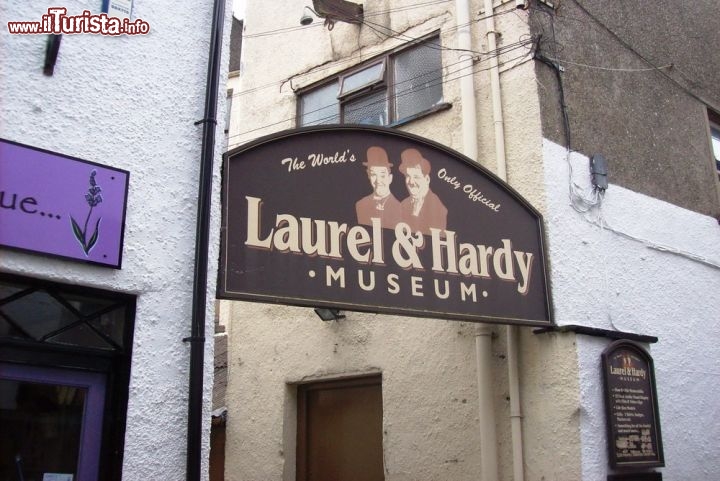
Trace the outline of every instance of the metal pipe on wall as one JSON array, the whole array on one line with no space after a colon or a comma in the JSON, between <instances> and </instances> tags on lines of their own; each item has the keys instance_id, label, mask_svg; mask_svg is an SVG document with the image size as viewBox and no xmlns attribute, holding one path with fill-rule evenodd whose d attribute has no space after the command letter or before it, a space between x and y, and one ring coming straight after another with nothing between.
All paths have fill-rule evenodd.
<instances>
[{"instance_id":1,"label":"metal pipe on wall","mask_svg":"<svg viewBox=\"0 0 720 481\"><path fill-rule=\"evenodd\" d=\"M499 55L497 55L497 35L495 24L493 4L492 0L484 0L484 5L486 21L487 37L490 66L489 72L493 111L493 120L495 129L495 143L497 167L497 175L506 182L507 179L504 125L499 74Z\"/></svg>"},{"instance_id":2,"label":"metal pipe on wall","mask_svg":"<svg viewBox=\"0 0 720 481\"><path fill-rule=\"evenodd\" d=\"M522 415L520 401L519 378L519 330L517 326L507 326L507 351L510 405L511 433L513 464L513 481L524 481L524 462L522 428Z\"/></svg>"},{"instance_id":3,"label":"metal pipe on wall","mask_svg":"<svg viewBox=\"0 0 720 481\"><path fill-rule=\"evenodd\" d=\"M497 442L495 424L495 412L493 406L492 345L492 330L487 326L479 326L475 339L478 386L478 401L480 422L481 476L482 481L498 481ZM478 158L477 131L477 105L474 87L474 75L466 75L461 78L461 100L463 143L463 153L468 157L477 162ZM470 26L470 6L468 0L456 0L456 20L458 28L457 34L458 48L465 51L460 55L461 61L460 68L469 71L473 68L472 42Z\"/></svg>"},{"instance_id":4,"label":"metal pipe on wall","mask_svg":"<svg viewBox=\"0 0 720 481\"><path fill-rule=\"evenodd\" d=\"M524 481L524 462L522 428L522 417L520 399L519 376L519 330L517 326L507 326L507 352L511 431L513 463L513 481ZM497 174L501 179L507 182L507 164L505 146L504 122L502 110L502 99L499 72L499 56L495 53L497 49L497 37L492 0L484 0L488 46L490 54L490 81L493 110L493 120L495 128L495 143Z\"/></svg>"},{"instance_id":5,"label":"metal pipe on wall","mask_svg":"<svg viewBox=\"0 0 720 481\"><path fill-rule=\"evenodd\" d=\"M493 404L494 384L492 372L492 340L493 334L491 328L486 325L481 325L475 337L479 399L481 447L481 481L498 481L498 462L495 412Z\"/></svg>"},{"instance_id":6,"label":"metal pipe on wall","mask_svg":"<svg viewBox=\"0 0 720 481\"><path fill-rule=\"evenodd\" d=\"M223 27L226 0L215 0L214 5L207 74L204 118L199 123L203 123L203 134L199 185L197 218L191 329L191 336L183 340L191 344L188 409L186 465L186 481L197 481L201 480L202 452L203 395L204 358L207 299L207 276L212 187L213 161L215 153L215 139Z\"/></svg>"},{"instance_id":7,"label":"metal pipe on wall","mask_svg":"<svg viewBox=\"0 0 720 481\"><path fill-rule=\"evenodd\" d=\"M477 105L474 87L474 75L464 75L460 78L463 145L463 154L477 162L478 158L477 133ZM457 39L458 47L461 51L459 71L472 71L473 63L472 46L470 12L469 0L456 0Z\"/></svg>"}]
</instances>

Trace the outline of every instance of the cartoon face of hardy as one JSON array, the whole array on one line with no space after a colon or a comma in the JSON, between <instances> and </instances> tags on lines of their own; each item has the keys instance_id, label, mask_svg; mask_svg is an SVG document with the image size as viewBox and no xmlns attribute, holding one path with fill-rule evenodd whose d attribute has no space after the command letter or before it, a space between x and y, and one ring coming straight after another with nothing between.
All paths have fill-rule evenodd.
<instances>
[{"instance_id":1,"label":"cartoon face of hardy","mask_svg":"<svg viewBox=\"0 0 720 481\"><path fill-rule=\"evenodd\" d=\"M399 168L400 172L404 174L405 178L405 182L410 196L415 199L421 199L425 197L429 190L431 166L428 160L424 158L420 152L416 149L411 148L402 152L401 157L401 164Z\"/></svg>"},{"instance_id":2,"label":"cartoon face of hardy","mask_svg":"<svg viewBox=\"0 0 720 481\"><path fill-rule=\"evenodd\" d=\"M417 199L426 197L429 188L430 180L429 175L423 174L421 167L417 166L418 167L407 167L405 170L405 182L410 196Z\"/></svg>"}]
</instances>

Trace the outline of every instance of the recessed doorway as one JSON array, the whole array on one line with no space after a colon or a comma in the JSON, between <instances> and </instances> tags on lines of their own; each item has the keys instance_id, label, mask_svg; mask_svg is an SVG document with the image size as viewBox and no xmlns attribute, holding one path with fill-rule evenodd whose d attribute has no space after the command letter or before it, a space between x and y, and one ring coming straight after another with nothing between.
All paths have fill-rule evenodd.
<instances>
[{"instance_id":1,"label":"recessed doorway","mask_svg":"<svg viewBox=\"0 0 720 481\"><path fill-rule=\"evenodd\" d=\"M296 481L384 481L382 437L382 387L380 375L298 385L298 424Z\"/></svg>"}]
</instances>

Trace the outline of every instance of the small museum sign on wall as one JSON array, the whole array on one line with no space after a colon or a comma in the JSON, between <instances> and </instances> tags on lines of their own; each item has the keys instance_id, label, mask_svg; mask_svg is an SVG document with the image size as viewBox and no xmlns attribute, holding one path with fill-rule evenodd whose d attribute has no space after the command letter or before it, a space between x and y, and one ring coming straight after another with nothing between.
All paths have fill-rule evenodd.
<instances>
[{"instance_id":1,"label":"small museum sign on wall","mask_svg":"<svg viewBox=\"0 0 720 481\"><path fill-rule=\"evenodd\" d=\"M229 152L225 158L223 189L223 225L218 297L225 298L474 321L534 325L551 325L541 216L517 193L492 174L456 152L427 140L387 128L335 126L291 130L258 140Z\"/></svg>"},{"instance_id":2,"label":"small museum sign on wall","mask_svg":"<svg viewBox=\"0 0 720 481\"><path fill-rule=\"evenodd\" d=\"M629 341L620 340L613 343L603 352L602 357L610 465L614 468L664 467L664 457L660 425L653 360L641 346Z\"/></svg>"}]
</instances>

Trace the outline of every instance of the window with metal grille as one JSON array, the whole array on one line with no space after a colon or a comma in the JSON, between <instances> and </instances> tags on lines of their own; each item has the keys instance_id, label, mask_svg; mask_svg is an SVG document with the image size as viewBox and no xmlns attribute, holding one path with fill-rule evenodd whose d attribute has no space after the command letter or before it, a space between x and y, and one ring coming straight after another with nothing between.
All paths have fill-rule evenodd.
<instances>
[{"instance_id":1,"label":"window with metal grille","mask_svg":"<svg viewBox=\"0 0 720 481\"><path fill-rule=\"evenodd\" d=\"M401 48L346 71L300 93L298 100L298 126L304 126L328 124L397 125L438 110L449 108L449 104L443 102L441 50L438 36L419 43Z\"/></svg>"},{"instance_id":2,"label":"window with metal grille","mask_svg":"<svg viewBox=\"0 0 720 481\"><path fill-rule=\"evenodd\" d=\"M103 480L120 481L122 477L125 432L136 300L135 296L76 285L60 284L0 272L0 371L9 366L26 371L34 368L61 370L64 377L97 375L104 380L104 400L102 406L102 439L98 469ZM9 459L11 471L15 473L15 457L0 456L0 479L5 479L1 473L7 472Z\"/></svg>"},{"instance_id":3,"label":"window with metal grille","mask_svg":"<svg viewBox=\"0 0 720 481\"><path fill-rule=\"evenodd\" d=\"M125 327L131 301L124 296L116 297L106 297L66 290L50 284L25 283L0 278L0 339L7 338L40 343L45 343L121 352L126 351L127 335Z\"/></svg>"}]
</instances>

